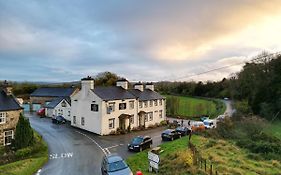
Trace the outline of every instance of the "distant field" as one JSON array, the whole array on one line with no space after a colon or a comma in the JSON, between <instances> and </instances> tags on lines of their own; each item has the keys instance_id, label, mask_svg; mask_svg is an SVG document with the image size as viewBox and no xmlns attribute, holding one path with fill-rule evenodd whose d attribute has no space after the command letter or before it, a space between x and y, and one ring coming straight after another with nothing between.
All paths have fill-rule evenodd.
<instances>
[{"instance_id":1,"label":"distant field","mask_svg":"<svg viewBox=\"0 0 281 175\"><path fill-rule=\"evenodd\" d=\"M233 143L227 141L221 140L216 140L210 139L195 135L192 135L192 143L195 144L198 150L201 154L204 159L207 159L207 172L209 169L211 160L213 165L214 170L218 171L218 174L233 174L242 175L246 174L249 175L262 174L279 175L281 172L281 163L276 160L255 160L256 155L238 147ZM179 174L210 174L205 172L197 166L192 165L193 160L189 149L187 149L188 137L183 137L183 138L170 142L166 142L159 146L165 151L160 154L160 174L172 175ZM147 150L142 152L138 153L131 156L127 159L127 162L133 171L134 172L141 170L145 174L150 175L154 174L148 172L148 167Z\"/></svg>"},{"instance_id":2,"label":"distant field","mask_svg":"<svg viewBox=\"0 0 281 175\"><path fill-rule=\"evenodd\" d=\"M280 140L281 138L281 121L275 121L277 122L273 122L270 127L268 127L265 131L279 138Z\"/></svg>"},{"instance_id":3,"label":"distant field","mask_svg":"<svg viewBox=\"0 0 281 175\"><path fill-rule=\"evenodd\" d=\"M179 96L165 95L165 96L167 100L167 115L170 116L175 116L173 117L180 116L186 118L197 118L203 115L208 115L213 118L219 115L224 113L225 109L225 105L222 101L218 100L212 100L200 98L195 98L191 97Z\"/></svg>"}]
</instances>

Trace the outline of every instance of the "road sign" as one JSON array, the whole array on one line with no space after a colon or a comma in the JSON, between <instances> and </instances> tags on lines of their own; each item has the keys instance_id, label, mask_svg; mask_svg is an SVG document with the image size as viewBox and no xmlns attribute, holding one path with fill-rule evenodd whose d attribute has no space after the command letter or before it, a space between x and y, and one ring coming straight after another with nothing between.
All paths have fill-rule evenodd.
<instances>
[{"instance_id":1,"label":"road sign","mask_svg":"<svg viewBox=\"0 0 281 175\"><path fill-rule=\"evenodd\" d=\"M157 163L153 161L149 161L150 166L153 168L157 169L158 171L159 168L158 163Z\"/></svg>"},{"instance_id":2,"label":"road sign","mask_svg":"<svg viewBox=\"0 0 281 175\"><path fill-rule=\"evenodd\" d=\"M153 153L149 151L148 154L148 159L158 164L160 161L159 155Z\"/></svg>"}]
</instances>

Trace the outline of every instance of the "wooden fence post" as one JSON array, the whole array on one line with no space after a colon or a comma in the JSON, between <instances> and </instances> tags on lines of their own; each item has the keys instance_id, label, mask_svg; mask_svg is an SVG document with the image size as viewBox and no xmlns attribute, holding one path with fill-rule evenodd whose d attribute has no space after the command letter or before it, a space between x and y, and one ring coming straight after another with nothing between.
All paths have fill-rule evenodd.
<instances>
[{"instance_id":1,"label":"wooden fence post","mask_svg":"<svg viewBox=\"0 0 281 175\"><path fill-rule=\"evenodd\" d=\"M212 175L212 171L213 167L211 163L210 168L210 175Z\"/></svg>"}]
</instances>

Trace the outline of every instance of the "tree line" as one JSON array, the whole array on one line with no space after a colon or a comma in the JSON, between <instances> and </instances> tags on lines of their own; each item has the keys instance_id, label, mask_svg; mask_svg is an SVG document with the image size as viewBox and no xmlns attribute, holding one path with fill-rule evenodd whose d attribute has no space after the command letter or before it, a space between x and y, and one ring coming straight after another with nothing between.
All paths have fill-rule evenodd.
<instances>
[{"instance_id":1,"label":"tree line","mask_svg":"<svg viewBox=\"0 0 281 175\"><path fill-rule=\"evenodd\" d=\"M164 81L156 83L156 89L163 94L171 94L191 96L196 96L216 98L223 98L227 97L237 101L241 108L243 108L245 113L251 113L259 115L269 120L276 118L281 119L281 54L276 54L262 53L244 65L242 70L228 78L224 78L220 81L214 82L209 81L205 83L201 82L170 82Z\"/></svg>"}]
</instances>

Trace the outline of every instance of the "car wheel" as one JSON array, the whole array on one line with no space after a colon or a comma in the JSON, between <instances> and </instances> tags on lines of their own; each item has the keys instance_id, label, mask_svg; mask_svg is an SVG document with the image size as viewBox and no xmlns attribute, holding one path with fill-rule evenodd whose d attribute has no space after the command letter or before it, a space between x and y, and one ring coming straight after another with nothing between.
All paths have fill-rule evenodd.
<instances>
[{"instance_id":1,"label":"car wheel","mask_svg":"<svg viewBox=\"0 0 281 175\"><path fill-rule=\"evenodd\" d=\"M171 141L175 140L174 139L174 137L171 137Z\"/></svg>"},{"instance_id":2,"label":"car wheel","mask_svg":"<svg viewBox=\"0 0 281 175\"><path fill-rule=\"evenodd\" d=\"M152 148L152 143L150 143L149 148Z\"/></svg>"},{"instance_id":3,"label":"car wheel","mask_svg":"<svg viewBox=\"0 0 281 175\"><path fill-rule=\"evenodd\" d=\"M141 146L140 145L139 151L142 152L143 150Z\"/></svg>"},{"instance_id":4,"label":"car wheel","mask_svg":"<svg viewBox=\"0 0 281 175\"><path fill-rule=\"evenodd\" d=\"M181 138L181 134L180 133L179 138Z\"/></svg>"}]
</instances>

